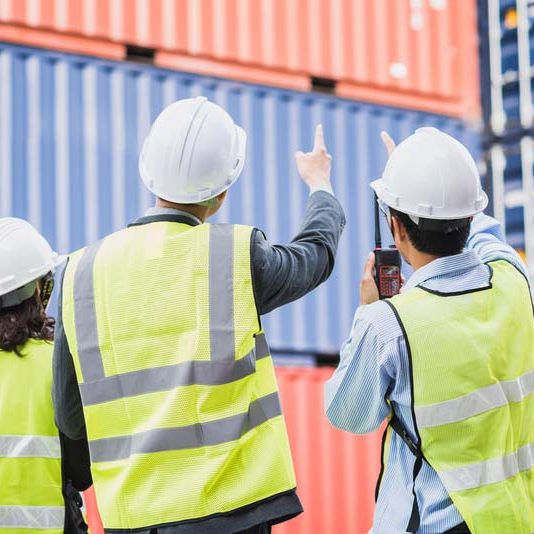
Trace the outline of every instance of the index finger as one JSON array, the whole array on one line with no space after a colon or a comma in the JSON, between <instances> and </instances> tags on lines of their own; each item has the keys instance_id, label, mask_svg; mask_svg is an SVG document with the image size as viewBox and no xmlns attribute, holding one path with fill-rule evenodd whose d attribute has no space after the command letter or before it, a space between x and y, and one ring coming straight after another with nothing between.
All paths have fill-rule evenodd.
<instances>
[{"instance_id":1,"label":"index finger","mask_svg":"<svg viewBox=\"0 0 534 534\"><path fill-rule=\"evenodd\" d=\"M381 134L381 138L388 151L388 156L390 156L394 150L396 146L395 143L391 137L386 131L382 131Z\"/></svg>"},{"instance_id":2,"label":"index finger","mask_svg":"<svg viewBox=\"0 0 534 534\"><path fill-rule=\"evenodd\" d=\"M315 131L314 152L327 148L325 146L323 129L322 124L318 124Z\"/></svg>"}]
</instances>

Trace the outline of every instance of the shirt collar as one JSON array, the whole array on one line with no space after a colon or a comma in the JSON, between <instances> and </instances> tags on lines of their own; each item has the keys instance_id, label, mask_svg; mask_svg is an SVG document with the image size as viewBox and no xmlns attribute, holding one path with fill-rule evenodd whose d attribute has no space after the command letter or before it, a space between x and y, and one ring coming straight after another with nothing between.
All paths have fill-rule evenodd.
<instances>
[{"instance_id":1,"label":"shirt collar","mask_svg":"<svg viewBox=\"0 0 534 534\"><path fill-rule=\"evenodd\" d=\"M149 208L145 214L146 217L150 216L169 215L179 215L183 217L190 218L198 224L202 224L202 221L197 217L190 213L183 210L172 208L154 207Z\"/></svg>"},{"instance_id":2,"label":"shirt collar","mask_svg":"<svg viewBox=\"0 0 534 534\"><path fill-rule=\"evenodd\" d=\"M403 287L403 292L420 285L424 286L426 282L432 279L446 275L450 275L471 269L483 264L475 252L471 250L465 250L461 253L456 255L439 258L420 268L412 274Z\"/></svg>"},{"instance_id":3,"label":"shirt collar","mask_svg":"<svg viewBox=\"0 0 534 534\"><path fill-rule=\"evenodd\" d=\"M197 226L202 224L202 222L199 218L188 212L172 208L153 207L148 210L145 215L139 218L134 222L129 225L129 227L144 225L154 222L173 222L185 224L192 226Z\"/></svg>"}]
</instances>

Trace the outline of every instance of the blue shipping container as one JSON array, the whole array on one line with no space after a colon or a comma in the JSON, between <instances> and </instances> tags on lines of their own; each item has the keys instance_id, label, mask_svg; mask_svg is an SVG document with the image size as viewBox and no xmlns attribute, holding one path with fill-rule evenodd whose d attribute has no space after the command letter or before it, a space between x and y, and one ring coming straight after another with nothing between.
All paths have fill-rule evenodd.
<instances>
[{"instance_id":1,"label":"blue shipping container","mask_svg":"<svg viewBox=\"0 0 534 534\"><path fill-rule=\"evenodd\" d=\"M243 175L231 191L218 220L254 225L264 230L272 242L288 242L299 228L308 193L296 172L293 154L298 148L311 149L314 125L324 123L327 144L333 156L333 180L335 191L346 210L348 222L341 242L337 266L330 280L307 298L271 313L264 322L273 350L336 353L348 334L358 299L358 286L363 264L373 242L373 200L368 182L380 176L387 157L378 133L387 129L395 140L401 140L422 125L438 127L464 142L477 157L479 136L462 122L441 116L369 105L316 94L306 94L191 75L125 63L117 63L10 46L0 44L0 216L13 215L30 219L62 254L72 251L124 226L146 211L153 201L139 179L137 166L139 150L152 121L163 107L176 99L203 94L226 108L248 133L248 158Z\"/></svg>"},{"instance_id":2,"label":"blue shipping container","mask_svg":"<svg viewBox=\"0 0 534 534\"><path fill-rule=\"evenodd\" d=\"M479 0L479 26L480 36L482 103L484 117L489 129L490 134L501 136L516 134L525 129L531 129L534 125L534 104L533 100L534 90L533 78L534 54L534 0Z\"/></svg>"},{"instance_id":3,"label":"blue shipping container","mask_svg":"<svg viewBox=\"0 0 534 534\"><path fill-rule=\"evenodd\" d=\"M494 215L502 222L506 240L517 249L525 251L530 262L534 259L534 138L525 136L518 141L494 144L488 151L485 156L487 168L487 180L491 186Z\"/></svg>"}]
</instances>

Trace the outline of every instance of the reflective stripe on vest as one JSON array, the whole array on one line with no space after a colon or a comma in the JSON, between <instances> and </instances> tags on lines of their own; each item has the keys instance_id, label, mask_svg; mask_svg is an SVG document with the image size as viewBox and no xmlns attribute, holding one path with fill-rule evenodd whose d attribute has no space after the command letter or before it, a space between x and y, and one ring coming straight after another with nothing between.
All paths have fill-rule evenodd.
<instances>
[{"instance_id":1,"label":"reflective stripe on vest","mask_svg":"<svg viewBox=\"0 0 534 534\"><path fill-rule=\"evenodd\" d=\"M237 440L251 430L282 413L277 392L263 397L251 403L248 412L205 423L199 423L186 427L155 429L145 433L122 437L101 439L91 442L91 452L92 460L97 462L110 461L126 458L134 454L150 453L173 450L190 449L220 444Z\"/></svg>"},{"instance_id":2,"label":"reflective stripe on vest","mask_svg":"<svg viewBox=\"0 0 534 534\"><path fill-rule=\"evenodd\" d=\"M85 405L91 405L105 402L125 397L172 389L179 386L194 385L220 385L239 380L255 373L255 361L269 356L269 351L264 334L257 334L255 349L246 356L230 365L226 362L198 361L189 361L172 365L146 369L104 377L96 382L80 384L80 391Z\"/></svg>"},{"instance_id":3,"label":"reflective stripe on vest","mask_svg":"<svg viewBox=\"0 0 534 534\"><path fill-rule=\"evenodd\" d=\"M33 529L37 530L46 529L63 531L65 511L63 506L26 506L0 505L0 529Z\"/></svg>"},{"instance_id":4,"label":"reflective stripe on vest","mask_svg":"<svg viewBox=\"0 0 534 534\"><path fill-rule=\"evenodd\" d=\"M22 436L0 435L0 457L9 458L22 458L26 457L43 458L52 458L61 459L61 450L59 438L51 436Z\"/></svg>"},{"instance_id":5,"label":"reflective stripe on vest","mask_svg":"<svg viewBox=\"0 0 534 534\"><path fill-rule=\"evenodd\" d=\"M410 363L417 440L425 459L436 471L471 532L489 534L508 532L531 534L534 530L534 318L528 283L522 274L509 263L502 260L489 263L492 276L490 286L471 292L448 295L433 294L417 287L388 301L397 314L405 334Z\"/></svg>"},{"instance_id":6,"label":"reflective stripe on vest","mask_svg":"<svg viewBox=\"0 0 534 534\"><path fill-rule=\"evenodd\" d=\"M209 303L210 307L210 349L212 361L231 362L235 361L234 303L234 231L231 225L210 225Z\"/></svg>"},{"instance_id":7,"label":"reflective stripe on vest","mask_svg":"<svg viewBox=\"0 0 534 534\"><path fill-rule=\"evenodd\" d=\"M534 468L534 442L516 450L514 453L482 462L472 464L447 470L440 470L439 475L450 492L456 492L463 491L494 483L502 482L524 471Z\"/></svg>"},{"instance_id":8,"label":"reflective stripe on vest","mask_svg":"<svg viewBox=\"0 0 534 534\"><path fill-rule=\"evenodd\" d=\"M251 228L227 225L201 225L193 228L180 223L156 222L123 230L71 256L63 282L63 320L79 383L87 429L94 484L104 525L108 529L133 529L206 517L235 510L292 490L296 485L269 346L260 326L252 287L250 253ZM154 488L147 498L146 487Z\"/></svg>"},{"instance_id":9,"label":"reflective stripe on vest","mask_svg":"<svg viewBox=\"0 0 534 534\"><path fill-rule=\"evenodd\" d=\"M100 241L86 248L75 274L75 314L78 354L84 382L94 382L105 377L104 373L102 357L100 350L93 290L93 277L94 261L102 242Z\"/></svg>"},{"instance_id":10,"label":"reflective stripe on vest","mask_svg":"<svg viewBox=\"0 0 534 534\"><path fill-rule=\"evenodd\" d=\"M423 406L416 406L415 411L419 428L424 428L442 425L461 421L492 409L501 407L512 402L520 402L527 396L534 393L534 371L529 371L514 380L500 381L467 394L447 401Z\"/></svg>"}]
</instances>

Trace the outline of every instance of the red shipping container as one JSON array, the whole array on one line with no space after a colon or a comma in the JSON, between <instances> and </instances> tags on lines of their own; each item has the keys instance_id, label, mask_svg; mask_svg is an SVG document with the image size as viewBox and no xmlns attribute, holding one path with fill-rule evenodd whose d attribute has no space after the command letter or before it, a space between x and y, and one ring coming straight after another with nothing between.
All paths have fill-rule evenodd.
<instances>
[{"instance_id":1,"label":"red shipping container","mask_svg":"<svg viewBox=\"0 0 534 534\"><path fill-rule=\"evenodd\" d=\"M325 534L364 534L371 528L374 508L374 491L380 468L381 431L364 436L355 436L333 428L323 414L323 384L332 374L332 368L290 368L278 367L277 373L282 403L287 425L297 477L298 492L305 510L299 517L273 528L274 534L307 534L314 532ZM85 493L87 514L92 534L102 534L102 527L92 489Z\"/></svg>"},{"instance_id":2,"label":"red shipping container","mask_svg":"<svg viewBox=\"0 0 534 534\"><path fill-rule=\"evenodd\" d=\"M137 0L0 0L0 40L116 58L125 57L125 44L155 49L155 64L176 69L300 89L311 88L310 76L337 81L336 93L342 96L468 118L479 117L478 45L475 0Z\"/></svg>"},{"instance_id":3,"label":"red shipping container","mask_svg":"<svg viewBox=\"0 0 534 534\"><path fill-rule=\"evenodd\" d=\"M287 368L279 367L277 374L284 414L286 419L296 473L298 493L302 501L305 512L298 517L273 529L276 534L307 534L313 532L324 534L364 534L371 528L374 509L374 491L380 468L381 431L360 437L333 428L324 415L323 400L323 385L333 372L332 368Z\"/></svg>"},{"instance_id":4,"label":"red shipping container","mask_svg":"<svg viewBox=\"0 0 534 534\"><path fill-rule=\"evenodd\" d=\"M89 526L90 534L103 534L103 527L101 519L98 510L94 488L92 485L89 489L83 492L83 497L85 509L85 517L86 521Z\"/></svg>"}]
</instances>

